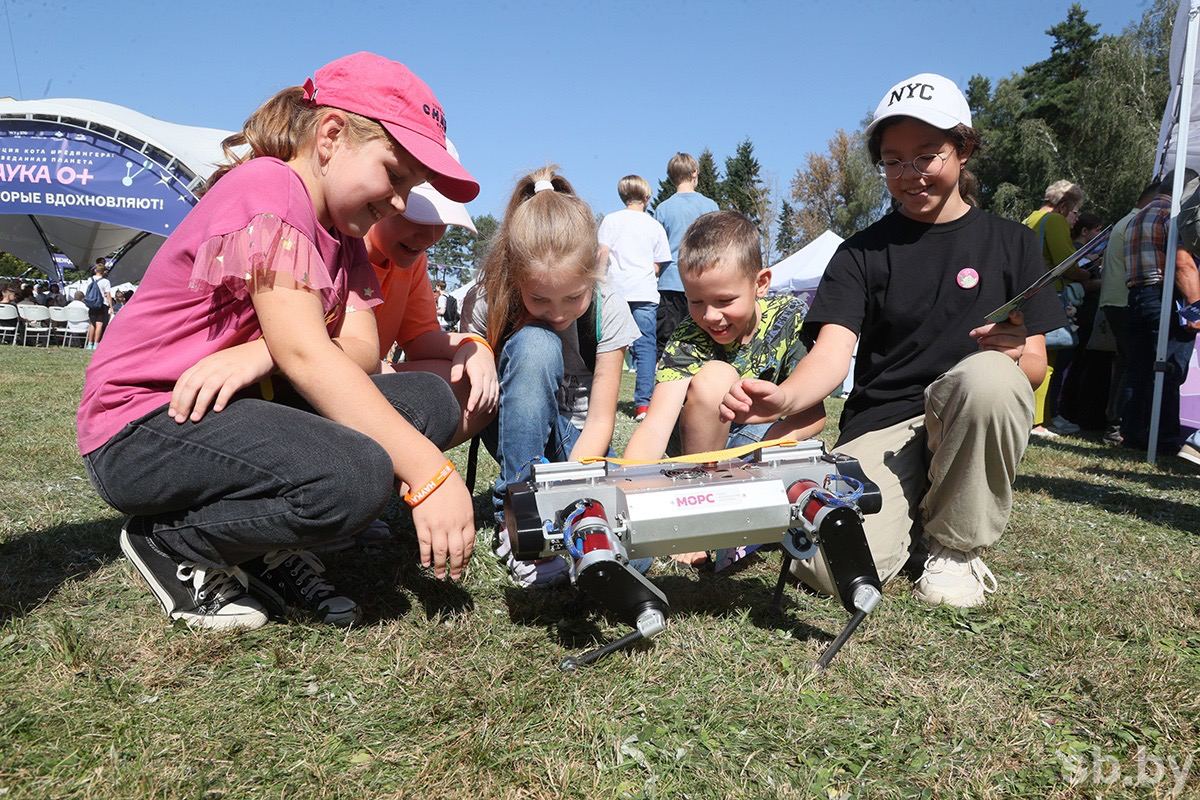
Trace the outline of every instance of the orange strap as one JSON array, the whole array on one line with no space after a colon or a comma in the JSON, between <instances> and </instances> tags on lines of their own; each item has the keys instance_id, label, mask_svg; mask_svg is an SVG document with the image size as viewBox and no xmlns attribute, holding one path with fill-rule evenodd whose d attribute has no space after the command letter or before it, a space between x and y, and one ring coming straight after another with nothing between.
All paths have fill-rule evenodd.
<instances>
[{"instance_id":1,"label":"orange strap","mask_svg":"<svg viewBox=\"0 0 1200 800\"><path fill-rule=\"evenodd\" d=\"M753 443L729 449L692 454L653 461L645 461L619 458L597 457L587 457L579 460L585 464L603 462L626 466L654 464L691 463L707 463L735 459L756 451L771 447L791 447L798 444L798 440L783 438Z\"/></svg>"},{"instance_id":2,"label":"orange strap","mask_svg":"<svg viewBox=\"0 0 1200 800\"><path fill-rule=\"evenodd\" d=\"M470 341L478 344L494 355L493 349L486 339L476 334L465 334L465 337L455 348L461 347Z\"/></svg>"},{"instance_id":3,"label":"orange strap","mask_svg":"<svg viewBox=\"0 0 1200 800\"><path fill-rule=\"evenodd\" d=\"M403 499L411 508L415 508L435 492L456 469L453 461L447 460L438 472L427 482L417 490L408 492L404 495Z\"/></svg>"}]
</instances>

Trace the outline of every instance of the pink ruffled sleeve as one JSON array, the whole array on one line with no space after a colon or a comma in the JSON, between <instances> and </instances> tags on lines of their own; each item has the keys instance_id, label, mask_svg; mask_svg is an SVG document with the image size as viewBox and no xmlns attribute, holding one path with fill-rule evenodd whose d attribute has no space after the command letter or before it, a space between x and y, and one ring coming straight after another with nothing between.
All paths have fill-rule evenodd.
<instances>
[{"instance_id":1,"label":"pink ruffled sleeve","mask_svg":"<svg viewBox=\"0 0 1200 800\"><path fill-rule=\"evenodd\" d=\"M351 265L348 270L347 293L347 313L368 309L383 302L381 288L374 270L370 264L364 244L361 239L349 239Z\"/></svg>"},{"instance_id":2,"label":"pink ruffled sleeve","mask_svg":"<svg viewBox=\"0 0 1200 800\"><path fill-rule=\"evenodd\" d=\"M202 291L224 286L239 298L248 295L252 285L261 280L273 281L274 273L289 274L297 284L317 293L327 314L339 305L330 271L315 245L305 236L273 214L261 214L254 217L245 228L207 240L198 249L189 283L191 290Z\"/></svg>"}]
</instances>

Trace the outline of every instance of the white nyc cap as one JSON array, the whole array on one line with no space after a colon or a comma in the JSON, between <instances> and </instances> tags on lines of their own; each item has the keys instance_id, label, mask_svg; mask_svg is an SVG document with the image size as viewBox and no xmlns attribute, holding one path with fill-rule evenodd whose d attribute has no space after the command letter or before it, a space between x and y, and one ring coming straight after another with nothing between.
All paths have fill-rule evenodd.
<instances>
[{"instance_id":1,"label":"white nyc cap","mask_svg":"<svg viewBox=\"0 0 1200 800\"><path fill-rule=\"evenodd\" d=\"M865 132L868 138L879 122L890 117L905 116L916 118L942 130L948 130L960 124L971 126L971 113L966 98L956 84L946 77L932 73L921 73L897 83L887 91L879 103Z\"/></svg>"}]
</instances>

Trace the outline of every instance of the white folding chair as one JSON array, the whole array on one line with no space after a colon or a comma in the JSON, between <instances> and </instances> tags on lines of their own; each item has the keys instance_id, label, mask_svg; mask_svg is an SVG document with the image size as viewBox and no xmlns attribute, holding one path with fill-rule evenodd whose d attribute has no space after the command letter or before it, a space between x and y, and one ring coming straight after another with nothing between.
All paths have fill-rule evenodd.
<instances>
[{"instance_id":1,"label":"white folding chair","mask_svg":"<svg viewBox=\"0 0 1200 800\"><path fill-rule=\"evenodd\" d=\"M0 304L0 343L11 336L11 344L16 346L19 324L18 326L19 314L15 305L7 304Z\"/></svg>"},{"instance_id":2,"label":"white folding chair","mask_svg":"<svg viewBox=\"0 0 1200 800\"><path fill-rule=\"evenodd\" d=\"M22 339L22 345L28 345L29 339L33 337L35 347L40 339L44 339L48 347L50 338L49 310L43 306L31 304L19 304L17 308L20 318L24 324Z\"/></svg>"},{"instance_id":3,"label":"white folding chair","mask_svg":"<svg viewBox=\"0 0 1200 800\"><path fill-rule=\"evenodd\" d=\"M86 339L87 327L89 320L89 310L85 307L63 307L66 323L64 329L62 347L68 347L70 341L78 336L81 346ZM82 328L78 330L72 330L72 325L78 325L82 322Z\"/></svg>"},{"instance_id":4,"label":"white folding chair","mask_svg":"<svg viewBox=\"0 0 1200 800\"><path fill-rule=\"evenodd\" d=\"M61 307L49 306L47 308L49 315L49 333L48 345L53 343L54 337L65 338L66 315L65 309Z\"/></svg>"}]
</instances>

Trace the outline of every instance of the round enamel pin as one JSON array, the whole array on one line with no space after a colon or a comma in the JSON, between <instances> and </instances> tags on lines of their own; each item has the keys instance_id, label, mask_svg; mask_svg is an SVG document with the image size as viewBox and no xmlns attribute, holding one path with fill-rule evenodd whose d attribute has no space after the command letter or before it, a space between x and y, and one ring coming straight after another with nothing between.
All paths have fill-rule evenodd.
<instances>
[{"instance_id":1,"label":"round enamel pin","mask_svg":"<svg viewBox=\"0 0 1200 800\"><path fill-rule=\"evenodd\" d=\"M979 275L975 269L967 267L959 271L956 277L956 281L959 287L966 289L970 289L976 286L979 281Z\"/></svg>"}]
</instances>

